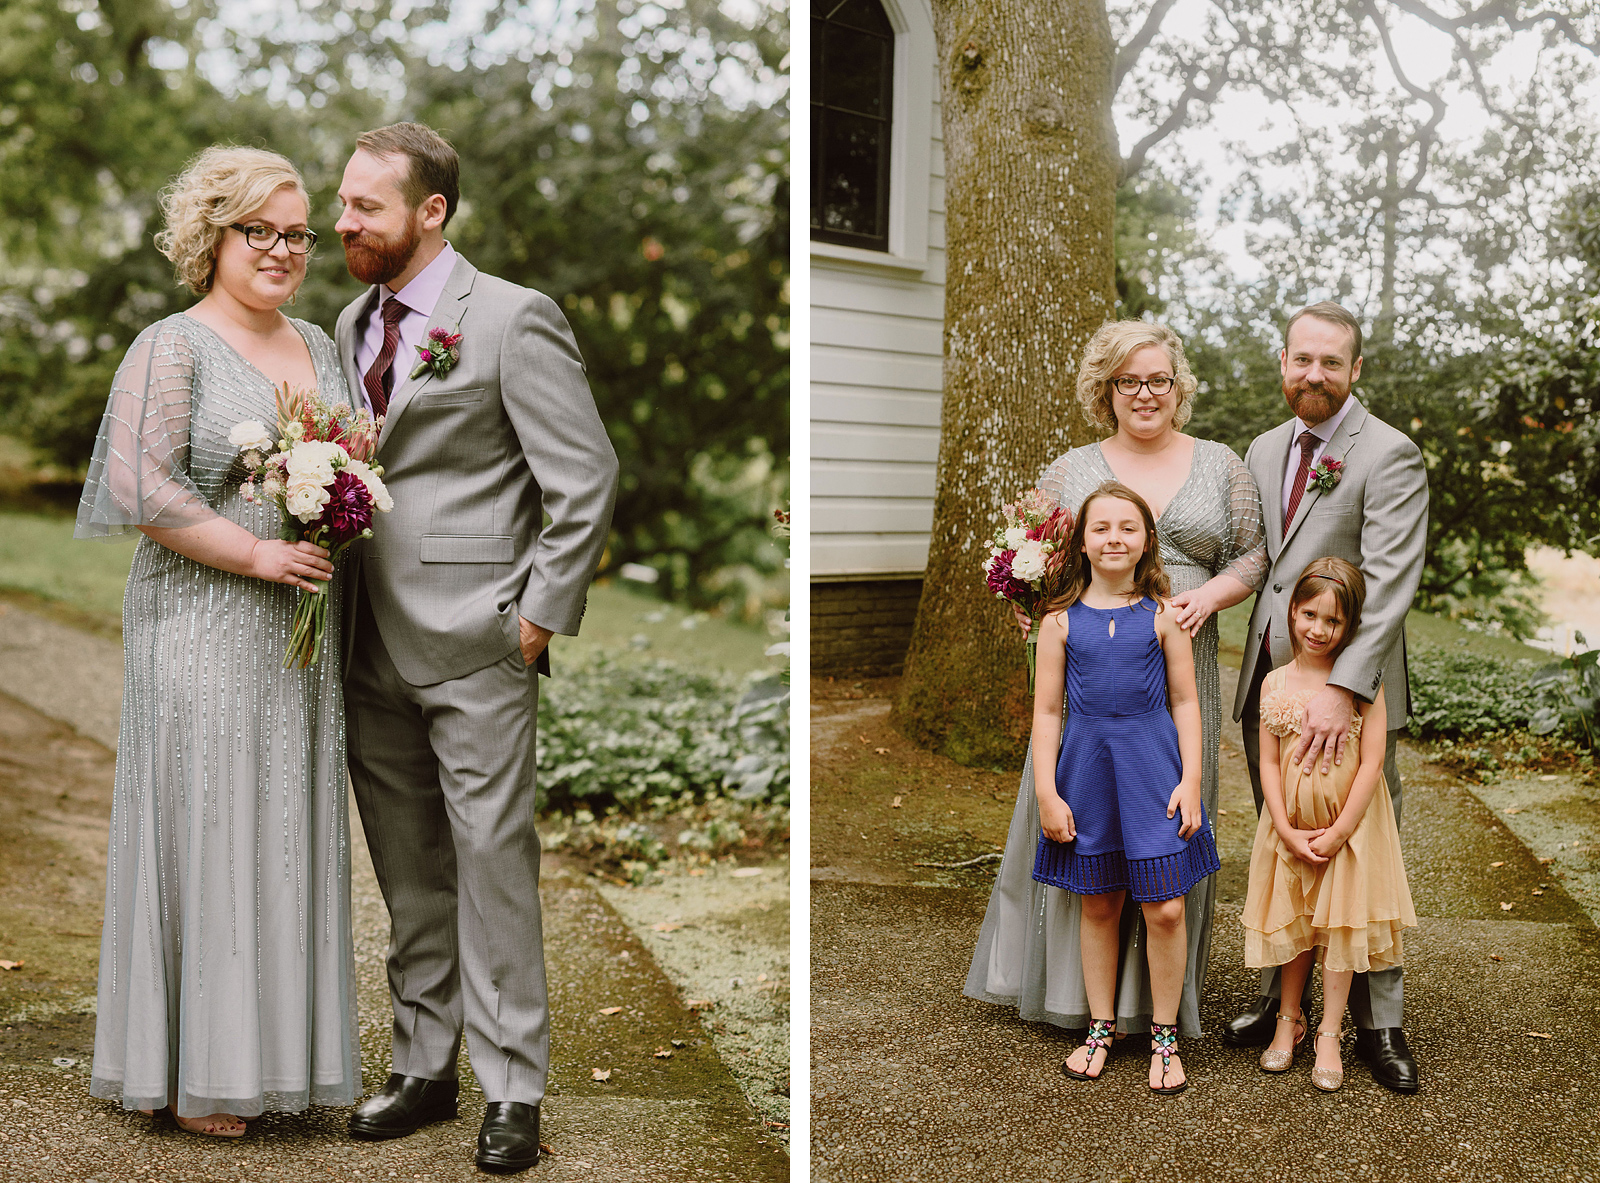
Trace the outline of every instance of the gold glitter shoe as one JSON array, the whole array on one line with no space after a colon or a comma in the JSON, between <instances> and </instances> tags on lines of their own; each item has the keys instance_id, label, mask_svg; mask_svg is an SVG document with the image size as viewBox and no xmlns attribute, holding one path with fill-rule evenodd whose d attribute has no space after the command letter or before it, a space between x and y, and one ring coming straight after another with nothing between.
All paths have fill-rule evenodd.
<instances>
[{"instance_id":1,"label":"gold glitter shoe","mask_svg":"<svg viewBox=\"0 0 1600 1183\"><path fill-rule=\"evenodd\" d=\"M1260 1054L1259 1064L1262 1071L1275 1074L1286 1072L1292 1067L1296 1049L1306 1036L1304 1017L1298 1016L1292 1017L1279 1012L1276 1017L1278 1021L1287 1021L1293 1023L1299 1029L1292 1042L1291 1048L1286 1051L1273 1050L1269 1047Z\"/></svg>"},{"instance_id":2,"label":"gold glitter shoe","mask_svg":"<svg viewBox=\"0 0 1600 1183\"><path fill-rule=\"evenodd\" d=\"M1343 1079L1342 1056L1340 1067L1336 1069L1329 1069L1314 1067L1311 1074L1312 1083L1320 1090L1330 1092L1337 1091L1341 1088ZM1340 1033L1336 1031L1324 1031L1319 1029L1315 1037L1319 1039L1326 1038L1333 1040L1337 1049L1340 1043Z\"/></svg>"}]
</instances>

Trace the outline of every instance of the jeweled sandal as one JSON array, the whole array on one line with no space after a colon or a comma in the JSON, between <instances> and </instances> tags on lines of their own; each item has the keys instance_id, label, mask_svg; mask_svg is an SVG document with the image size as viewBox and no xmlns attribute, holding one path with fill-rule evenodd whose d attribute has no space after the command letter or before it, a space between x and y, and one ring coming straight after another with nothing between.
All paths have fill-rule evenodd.
<instances>
[{"instance_id":1,"label":"jeweled sandal","mask_svg":"<svg viewBox=\"0 0 1600 1183\"><path fill-rule=\"evenodd\" d=\"M1069 1078L1082 1081L1097 1081L1104 1073L1109 1060L1115 1023L1115 1019L1105 1020L1092 1020L1083 1047L1090 1049L1085 1064L1085 1070L1093 1066L1093 1057L1097 1052L1104 1051L1106 1055L1098 1072L1093 1073L1077 1071L1064 1062L1061 1071Z\"/></svg>"},{"instance_id":2,"label":"jeweled sandal","mask_svg":"<svg viewBox=\"0 0 1600 1183\"><path fill-rule=\"evenodd\" d=\"M1151 1092L1161 1095L1176 1095L1187 1089L1187 1080L1169 1087L1165 1084L1172 1057L1176 1052L1178 1029L1177 1023L1163 1024L1152 1022L1150 1028L1152 1045L1150 1054L1154 1056L1159 1054L1162 1058L1162 1087L1151 1086Z\"/></svg>"}]
</instances>

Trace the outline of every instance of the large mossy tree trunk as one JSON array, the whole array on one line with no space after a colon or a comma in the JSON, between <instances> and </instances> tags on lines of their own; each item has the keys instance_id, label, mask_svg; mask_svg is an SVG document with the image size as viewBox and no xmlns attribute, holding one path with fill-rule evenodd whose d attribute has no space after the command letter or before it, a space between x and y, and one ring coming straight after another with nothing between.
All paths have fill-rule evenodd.
<instances>
[{"instance_id":1,"label":"large mossy tree trunk","mask_svg":"<svg viewBox=\"0 0 1600 1183\"><path fill-rule=\"evenodd\" d=\"M1113 219L1119 164L1111 107L1116 50L1102 0L933 0L943 120L947 222L943 405L933 527L925 581L894 720L908 738L966 765L1020 766L1031 715L1021 637L1009 611L986 592L980 567L1003 504L1034 484L1044 465L1068 448L1095 438L1074 401L1077 364L1088 338L1115 310Z\"/></svg>"}]
</instances>

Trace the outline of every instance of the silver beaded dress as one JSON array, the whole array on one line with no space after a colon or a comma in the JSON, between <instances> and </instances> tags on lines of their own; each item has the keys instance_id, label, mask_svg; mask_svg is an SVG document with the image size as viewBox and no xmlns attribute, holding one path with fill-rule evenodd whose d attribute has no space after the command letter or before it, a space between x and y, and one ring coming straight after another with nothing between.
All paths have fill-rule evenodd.
<instances>
[{"instance_id":1,"label":"silver beaded dress","mask_svg":"<svg viewBox=\"0 0 1600 1183\"><path fill-rule=\"evenodd\" d=\"M344 730L339 672L340 580L333 580L323 659L309 670L282 669L299 590L207 567L141 536L124 598L125 681L111 821L91 1093L131 1109L169 1107L186 1118L226 1111L239 1116L353 1103L360 1082L350 918L350 862ZM243 472L228 432L243 419L276 425L274 386L211 329L183 313L149 326L133 343L116 375L78 512L77 537L132 534L136 526L184 527L224 516L262 539L278 537L281 513L274 504L248 504L239 492ZM349 401L333 344L319 328L295 321L310 351L323 397Z\"/></svg>"},{"instance_id":2,"label":"silver beaded dress","mask_svg":"<svg viewBox=\"0 0 1600 1183\"><path fill-rule=\"evenodd\" d=\"M1030 743L1003 860L990 898L964 990L972 998L1017 1007L1022 1019L1084 1029L1090 1022L1080 951L1081 900L1076 894L1035 882L1031 874L1040 832ZM1225 571L1255 590L1265 577L1267 562L1261 500L1255 482L1237 456L1224 444L1196 439L1189 475L1156 522L1161 556L1174 595L1197 588ZM1217 655L1217 623L1213 615L1194 639L1195 670L1202 721L1202 795L1207 817L1216 817L1221 708ZM1182 1036L1200 1036L1198 1003L1207 970L1217 876L1209 876L1186 897L1188 964L1178 1019ZM1144 923L1136 908L1125 907L1116 1012L1119 1033L1147 1031L1153 1010L1144 952ZM1101 483L1116 479L1098 443L1061 455L1043 473L1038 486L1057 503L1077 513L1085 498Z\"/></svg>"}]
</instances>

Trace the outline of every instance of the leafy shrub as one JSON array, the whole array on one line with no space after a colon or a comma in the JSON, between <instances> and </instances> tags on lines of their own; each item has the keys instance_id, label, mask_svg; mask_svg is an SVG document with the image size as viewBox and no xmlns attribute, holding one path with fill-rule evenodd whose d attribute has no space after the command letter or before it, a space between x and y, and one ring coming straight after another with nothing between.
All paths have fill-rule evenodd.
<instances>
[{"instance_id":1,"label":"leafy shrub","mask_svg":"<svg viewBox=\"0 0 1600 1183\"><path fill-rule=\"evenodd\" d=\"M1413 648L1408 655L1413 714L1409 724L1410 735L1419 738L1468 735L1527 728L1538 707L1537 693L1527 685L1535 667L1531 659L1510 660L1469 651L1425 646Z\"/></svg>"},{"instance_id":2,"label":"leafy shrub","mask_svg":"<svg viewBox=\"0 0 1600 1183\"><path fill-rule=\"evenodd\" d=\"M1600 699L1600 650L1590 650L1547 664L1536 671L1529 684L1537 696L1537 708L1530 728L1536 735L1547 735L1561 728L1580 738L1584 746L1593 749L1596 743L1596 709Z\"/></svg>"},{"instance_id":3,"label":"leafy shrub","mask_svg":"<svg viewBox=\"0 0 1600 1183\"><path fill-rule=\"evenodd\" d=\"M573 812L579 805L597 814L637 811L643 804L701 800L729 794L743 801L787 804L789 793L789 737L786 687L780 698L759 692L760 682L741 699L738 678L693 670L662 661L622 664L601 653L579 661L542 686L538 712L537 759L541 811Z\"/></svg>"}]
</instances>

